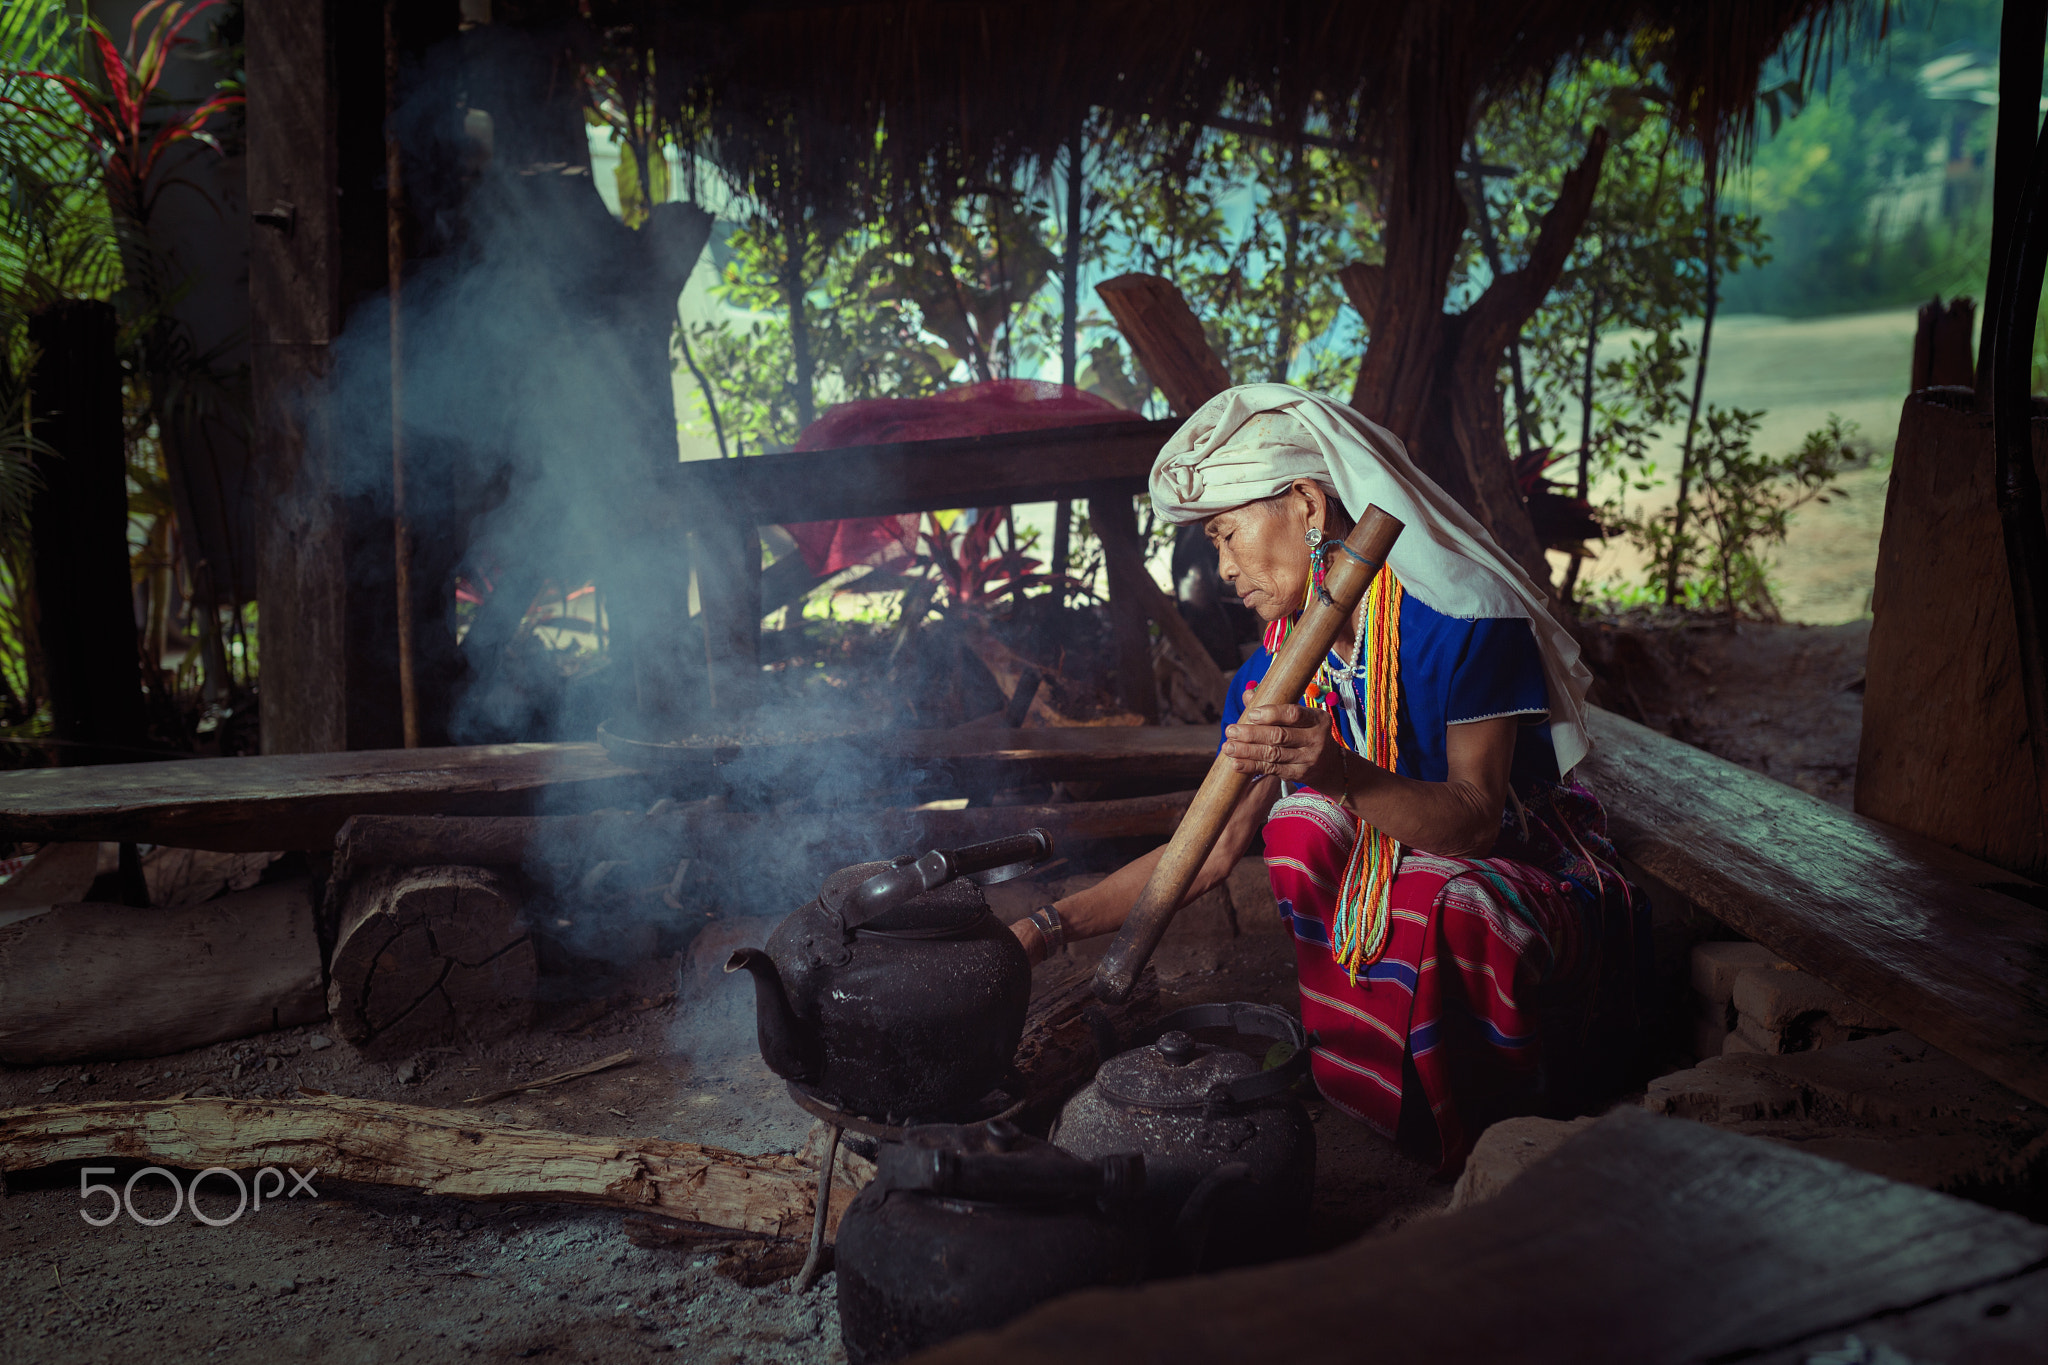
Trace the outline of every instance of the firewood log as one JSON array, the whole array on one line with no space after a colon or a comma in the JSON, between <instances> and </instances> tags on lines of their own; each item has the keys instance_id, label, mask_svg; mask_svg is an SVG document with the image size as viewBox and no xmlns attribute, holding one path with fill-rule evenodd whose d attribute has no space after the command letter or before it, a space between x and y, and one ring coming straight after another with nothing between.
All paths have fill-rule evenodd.
<instances>
[{"instance_id":1,"label":"firewood log","mask_svg":"<svg viewBox=\"0 0 2048 1365\"><path fill-rule=\"evenodd\" d=\"M71 1160L132 1160L191 1170L218 1166L241 1172L266 1166L318 1172L315 1189L329 1180L412 1187L425 1193L472 1200L579 1203L624 1209L763 1237L808 1239L814 1206L817 1167L792 1154L749 1156L710 1146L642 1137L591 1137L483 1120L478 1114L335 1096L309 1096L292 1100L174 1099L31 1106L0 1112L0 1172L19 1172ZM830 1228L856 1190L843 1167L833 1189Z\"/></svg>"},{"instance_id":2,"label":"firewood log","mask_svg":"<svg viewBox=\"0 0 2048 1365\"><path fill-rule=\"evenodd\" d=\"M344 888L336 942L331 961L327 1004L337 1029L345 1039L372 1055L385 1056L431 1044L496 1038L532 1022L537 969L535 950L509 877L466 865L377 870Z\"/></svg>"},{"instance_id":3,"label":"firewood log","mask_svg":"<svg viewBox=\"0 0 2048 1365\"><path fill-rule=\"evenodd\" d=\"M321 1018L326 1012L309 884L302 879L256 887L199 905L167 910L84 903L23 912L0 928L0 1064L37 1065L102 1058L158 1056Z\"/></svg>"}]
</instances>

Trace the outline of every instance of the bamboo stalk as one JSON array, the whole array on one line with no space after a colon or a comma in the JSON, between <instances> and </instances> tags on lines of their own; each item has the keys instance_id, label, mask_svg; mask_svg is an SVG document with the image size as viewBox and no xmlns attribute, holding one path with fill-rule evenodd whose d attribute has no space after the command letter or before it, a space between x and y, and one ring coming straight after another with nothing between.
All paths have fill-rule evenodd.
<instances>
[{"instance_id":1,"label":"bamboo stalk","mask_svg":"<svg viewBox=\"0 0 2048 1365\"><path fill-rule=\"evenodd\" d=\"M1116 938L1097 968L1093 988L1098 996L1114 1003L1127 999L1251 779L1220 752ZM1324 584L1328 597L1311 599L1255 693L1251 705L1282 704L1298 700L1343 625L1356 610L1402 530L1403 523L1375 506L1369 507L1344 543L1358 558L1342 553L1332 560Z\"/></svg>"}]
</instances>

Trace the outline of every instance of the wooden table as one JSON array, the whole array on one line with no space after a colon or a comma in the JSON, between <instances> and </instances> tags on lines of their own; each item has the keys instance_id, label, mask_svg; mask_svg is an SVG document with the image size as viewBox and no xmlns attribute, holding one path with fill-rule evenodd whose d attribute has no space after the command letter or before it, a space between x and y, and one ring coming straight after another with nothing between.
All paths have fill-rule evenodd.
<instances>
[{"instance_id":1,"label":"wooden table","mask_svg":"<svg viewBox=\"0 0 2048 1365\"><path fill-rule=\"evenodd\" d=\"M1333 1254L1250 1271L1072 1296L1034 1311L997 1333L971 1336L914 1358L921 1365L1125 1365L1132 1362L1435 1365L1469 1362L1508 1365L1670 1365L1741 1360L1797 1365L1854 1337L1890 1346L1917 1364L2039 1361L2048 1338L2048 1228L1770 1143L1629 1108L1608 1116L1479 1206L1359 1241Z\"/></svg>"},{"instance_id":2,"label":"wooden table","mask_svg":"<svg viewBox=\"0 0 2048 1365\"><path fill-rule=\"evenodd\" d=\"M703 792L717 775L708 747L668 772L620 763L596 743L500 745L234 758L23 771L0 775L0 838L39 841L122 841L232 851L330 847L341 824L354 814L492 815L582 811L608 806L644 806L658 794ZM1082 727L888 733L859 741L862 762L892 764L921 785L1017 786L1046 781L1089 781L1135 777L1178 788L1196 786L1213 757L1217 736L1209 727ZM799 749L782 756L800 781L808 755Z\"/></svg>"}]
</instances>

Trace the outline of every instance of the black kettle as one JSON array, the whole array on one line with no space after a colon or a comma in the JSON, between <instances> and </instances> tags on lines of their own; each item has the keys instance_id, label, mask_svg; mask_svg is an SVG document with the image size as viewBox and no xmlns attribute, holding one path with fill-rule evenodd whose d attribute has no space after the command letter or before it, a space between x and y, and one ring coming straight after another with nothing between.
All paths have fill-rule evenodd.
<instances>
[{"instance_id":1,"label":"black kettle","mask_svg":"<svg viewBox=\"0 0 2048 1365\"><path fill-rule=\"evenodd\" d=\"M1134 1203L1145 1183L1144 1160L1124 1153L1084 1161L1001 1120L967 1126L920 1126L878 1149L876 1176L853 1201L840 1224L835 1253L840 1323L849 1365L892 1361L970 1331L993 1329L1056 1295L1087 1287L1135 1284L1144 1272L1147 1238Z\"/></svg>"},{"instance_id":2,"label":"black kettle","mask_svg":"<svg viewBox=\"0 0 2048 1365\"><path fill-rule=\"evenodd\" d=\"M769 1068L818 1098L853 1114L885 1122L968 1118L1011 1069L1031 990L1031 965L1014 935L990 911L980 885L1021 872L1052 855L1052 839L1041 829L965 848L846 867L828 877L817 898L784 919L762 949L743 948L730 955L724 970L750 972L756 986L758 1043Z\"/></svg>"},{"instance_id":3,"label":"black kettle","mask_svg":"<svg viewBox=\"0 0 2048 1365\"><path fill-rule=\"evenodd\" d=\"M1252 1004L1210 1004L1175 1011L1150 1029L1156 1041L1105 1057L1093 1081L1067 1102L1053 1132L1054 1141L1081 1157L1134 1150L1144 1154L1148 1175L1145 1205L1159 1266L1178 1256L1180 1269L1189 1272L1260 1263L1299 1253L1313 1194L1316 1147L1314 1129L1304 1104L1291 1093L1309 1070L1311 1042L1298 1020L1281 1008ZM1285 1044L1293 1051L1269 1069L1242 1050L1196 1040L1194 1032L1228 1029L1257 1042ZM1107 1055L1115 1043L1097 1039Z\"/></svg>"}]
</instances>

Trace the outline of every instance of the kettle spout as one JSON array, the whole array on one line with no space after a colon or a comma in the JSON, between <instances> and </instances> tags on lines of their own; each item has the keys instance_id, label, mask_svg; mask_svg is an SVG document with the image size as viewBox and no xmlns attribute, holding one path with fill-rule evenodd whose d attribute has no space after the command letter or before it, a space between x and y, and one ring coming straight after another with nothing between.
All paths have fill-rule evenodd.
<instances>
[{"instance_id":1,"label":"kettle spout","mask_svg":"<svg viewBox=\"0 0 2048 1365\"><path fill-rule=\"evenodd\" d=\"M755 989L758 1044L762 1057L772 1071L790 1081L805 1082L814 1076L808 1044L812 1032L791 1009L778 968L766 952L755 948L739 948L729 957L723 969L728 973L744 970L752 975Z\"/></svg>"}]
</instances>

